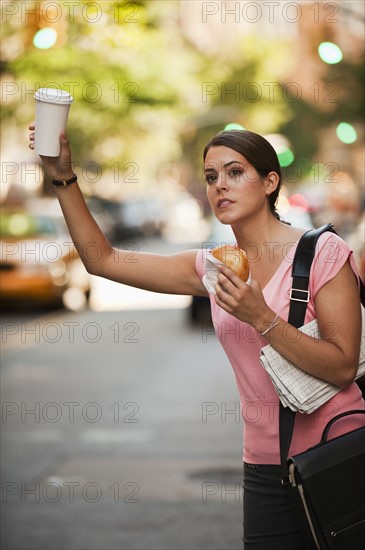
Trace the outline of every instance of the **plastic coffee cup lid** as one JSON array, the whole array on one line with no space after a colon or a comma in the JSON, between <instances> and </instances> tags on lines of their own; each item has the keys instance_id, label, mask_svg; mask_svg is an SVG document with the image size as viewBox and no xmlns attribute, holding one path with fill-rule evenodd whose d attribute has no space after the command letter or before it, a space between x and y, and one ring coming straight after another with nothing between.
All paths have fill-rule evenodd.
<instances>
[{"instance_id":1,"label":"plastic coffee cup lid","mask_svg":"<svg viewBox=\"0 0 365 550\"><path fill-rule=\"evenodd\" d=\"M67 105L72 103L74 100L72 96L67 92L63 90L59 89L49 88L40 88L35 92L34 98L38 101L55 104Z\"/></svg>"}]
</instances>

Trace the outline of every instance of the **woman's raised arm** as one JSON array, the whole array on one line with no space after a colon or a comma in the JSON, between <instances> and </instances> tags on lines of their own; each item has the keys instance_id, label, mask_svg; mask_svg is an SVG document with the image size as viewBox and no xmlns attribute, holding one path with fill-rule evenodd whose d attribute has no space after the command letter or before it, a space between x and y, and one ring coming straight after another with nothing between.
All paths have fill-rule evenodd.
<instances>
[{"instance_id":1,"label":"woman's raised arm","mask_svg":"<svg viewBox=\"0 0 365 550\"><path fill-rule=\"evenodd\" d=\"M192 250L167 256L124 250L120 250L113 248L90 213L77 182L68 185L55 187L57 197L72 239L80 257L89 273L132 286L161 293L197 295L208 295L195 269L195 263L196 251ZM75 175L72 167L71 152L66 134L61 133L60 138L61 151L59 157L41 157L46 171L52 179L61 180L69 180ZM34 148L34 133L35 127L31 124L30 149Z\"/></svg>"}]
</instances>

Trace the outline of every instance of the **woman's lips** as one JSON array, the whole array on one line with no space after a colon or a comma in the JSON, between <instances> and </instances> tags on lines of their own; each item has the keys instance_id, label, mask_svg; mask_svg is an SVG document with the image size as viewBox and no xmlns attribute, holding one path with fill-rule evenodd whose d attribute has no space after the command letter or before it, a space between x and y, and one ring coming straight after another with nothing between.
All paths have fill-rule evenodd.
<instances>
[{"instance_id":1,"label":"woman's lips","mask_svg":"<svg viewBox=\"0 0 365 550\"><path fill-rule=\"evenodd\" d=\"M220 208L224 208L228 207L233 204L233 201L232 201L228 199L220 199L217 204L217 207Z\"/></svg>"}]
</instances>

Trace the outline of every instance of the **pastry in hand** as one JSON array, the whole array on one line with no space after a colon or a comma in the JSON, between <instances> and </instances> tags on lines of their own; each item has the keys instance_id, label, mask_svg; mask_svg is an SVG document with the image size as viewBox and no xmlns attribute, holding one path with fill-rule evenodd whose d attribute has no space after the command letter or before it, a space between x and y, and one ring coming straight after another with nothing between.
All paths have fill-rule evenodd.
<instances>
[{"instance_id":1,"label":"pastry in hand","mask_svg":"<svg viewBox=\"0 0 365 550\"><path fill-rule=\"evenodd\" d=\"M223 244L213 249L211 253L214 257L223 263L236 274L240 277L242 281L247 282L250 276L250 270L249 261L246 254L243 250L236 246L232 245Z\"/></svg>"}]
</instances>

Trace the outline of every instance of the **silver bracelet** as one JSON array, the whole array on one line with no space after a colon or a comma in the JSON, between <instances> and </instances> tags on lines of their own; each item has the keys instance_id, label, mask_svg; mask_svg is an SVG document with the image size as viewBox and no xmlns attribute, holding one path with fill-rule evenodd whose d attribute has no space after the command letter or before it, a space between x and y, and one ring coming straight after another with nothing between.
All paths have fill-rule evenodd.
<instances>
[{"instance_id":1,"label":"silver bracelet","mask_svg":"<svg viewBox=\"0 0 365 550\"><path fill-rule=\"evenodd\" d=\"M278 320L279 316L278 313L270 324L267 329L266 329L261 333L260 333L263 337L266 334L276 326L278 325Z\"/></svg>"}]
</instances>

